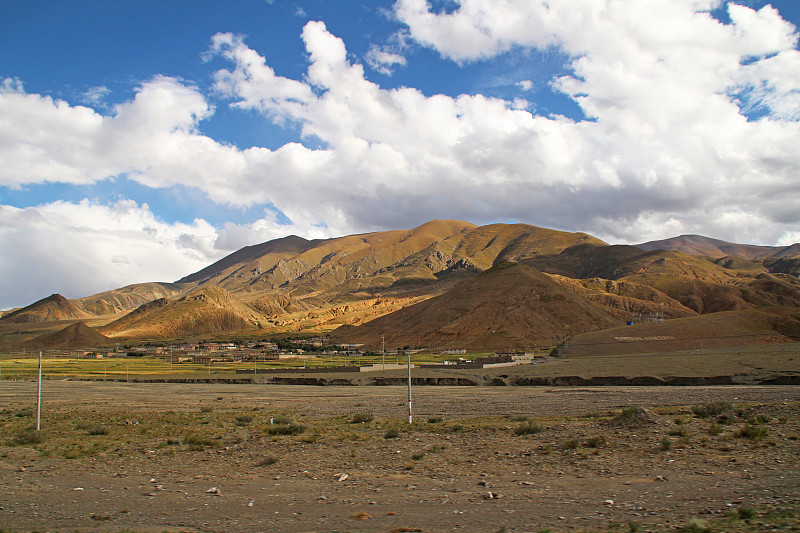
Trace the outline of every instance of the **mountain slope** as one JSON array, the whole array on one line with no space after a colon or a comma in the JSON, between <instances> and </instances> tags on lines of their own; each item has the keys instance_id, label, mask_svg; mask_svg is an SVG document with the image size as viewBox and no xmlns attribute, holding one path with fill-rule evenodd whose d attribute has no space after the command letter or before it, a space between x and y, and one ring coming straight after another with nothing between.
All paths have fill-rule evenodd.
<instances>
[{"instance_id":1,"label":"mountain slope","mask_svg":"<svg viewBox=\"0 0 800 533\"><path fill-rule=\"evenodd\" d=\"M25 343L27 347L40 349L69 348L92 348L109 344L113 341L82 322L76 322L59 331L44 334Z\"/></svg>"},{"instance_id":2,"label":"mountain slope","mask_svg":"<svg viewBox=\"0 0 800 533\"><path fill-rule=\"evenodd\" d=\"M333 339L340 342L358 342L377 349L383 334L390 346L421 345L498 349L552 343L574 333L610 327L623 323L601 307L586 300L562 287L545 274L521 264L502 263L446 293L376 319L358 327L344 326L330 333Z\"/></svg>"},{"instance_id":3,"label":"mountain slope","mask_svg":"<svg viewBox=\"0 0 800 533\"><path fill-rule=\"evenodd\" d=\"M675 250L690 254L719 258L726 256L734 256L754 260L769 258L791 257L800 255L800 244L796 243L790 246L783 247L752 245L737 244L698 235L682 235L677 237L638 244L637 247L647 251L660 250Z\"/></svg>"},{"instance_id":4,"label":"mountain slope","mask_svg":"<svg viewBox=\"0 0 800 533\"><path fill-rule=\"evenodd\" d=\"M0 321L18 323L33 323L88 318L95 316L80 309L69 300L59 294L53 294L30 305L4 315L0 319Z\"/></svg>"},{"instance_id":5,"label":"mountain slope","mask_svg":"<svg viewBox=\"0 0 800 533\"><path fill-rule=\"evenodd\" d=\"M562 344L557 348L559 356L574 357L642 353L651 353L706 349L800 341L800 308L769 307L768 308L721 312L665 321L661 323L645 323L585 333L571 337L566 345Z\"/></svg>"},{"instance_id":6,"label":"mountain slope","mask_svg":"<svg viewBox=\"0 0 800 533\"><path fill-rule=\"evenodd\" d=\"M200 286L215 285L234 293L261 293L265 291L281 291L297 299L319 295L332 300L343 294L348 296L361 291L364 297L374 297L385 291L404 292L440 282L444 278L462 280L461 272L470 277L492 266L498 260L517 260L521 258L561 252L564 248L581 243L605 244L587 234L556 231L523 224L496 224L480 227L461 221L436 220L407 231L400 230L354 235L319 241L307 241L294 237L273 241L238 251L195 274L182 278L179 282L197 282Z\"/></svg>"},{"instance_id":7,"label":"mountain slope","mask_svg":"<svg viewBox=\"0 0 800 533\"><path fill-rule=\"evenodd\" d=\"M110 337L117 338L166 338L257 329L265 318L252 308L235 299L229 292L216 287L207 287L173 301L161 299L145 304L123 317L100 328L101 332Z\"/></svg>"},{"instance_id":8,"label":"mountain slope","mask_svg":"<svg viewBox=\"0 0 800 533\"><path fill-rule=\"evenodd\" d=\"M106 315L124 313L136 308L145 303L161 298L168 298L179 294L187 288L186 284L156 283L143 283L130 285L117 289L106 291L77 300L76 304L83 309L96 315Z\"/></svg>"}]
</instances>

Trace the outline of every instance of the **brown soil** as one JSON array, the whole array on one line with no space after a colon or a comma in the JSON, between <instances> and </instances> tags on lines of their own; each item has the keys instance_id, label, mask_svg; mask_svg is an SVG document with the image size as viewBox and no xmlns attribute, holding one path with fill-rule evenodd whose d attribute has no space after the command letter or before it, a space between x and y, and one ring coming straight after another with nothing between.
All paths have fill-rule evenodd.
<instances>
[{"instance_id":1,"label":"brown soil","mask_svg":"<svg viewBox=\"0 0 800 533\"><path fill-rule=\"evenodd\" d=\"M414 389L415 423L407 424L405 387L294 387L254 385L191 385L72 382L44 383L43 443L19 443L31 421L37 387L31 382L4 382L0 384L0 527L5 530L134 531L334 531L389 532L586 530L635 531L634 521L646 530L671 530L698 515L724 531L754 531L772 509L800 509L800 406L796 387L615 387L611 388L421 387ZM725 423L711 429L713 420L693 417L690 406L712 401L734 403ZM286 417L307 428L302 435L270 436L270 417ZM644 412L629 410L631 425L608 424L622 407L643 406ZM759 440L735 435L758 426L767 433ZM359 424L349 422L355 412L372 414L375 420ZM533 428L529 435L517 435L521 427ZM398 438L385 438L390 429L398 430ZM753 508L752 525L742 518Z\"/></svg>"}]
</instances>

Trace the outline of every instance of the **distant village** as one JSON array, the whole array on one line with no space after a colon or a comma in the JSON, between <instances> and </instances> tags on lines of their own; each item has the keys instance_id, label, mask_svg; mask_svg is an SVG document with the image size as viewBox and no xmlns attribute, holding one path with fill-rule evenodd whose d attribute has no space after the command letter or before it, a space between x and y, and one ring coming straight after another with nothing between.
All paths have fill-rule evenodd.
<instances>
[{"instance_id":1,"label":"distant village","mask_svg":"<svg viewBox=\"0 0 800 533\"><path fill-rule=\"evenodd\" d=\"M153 357L162 359L173 364L189 363L207 365L215 363L248 362L256 363L260 362L271 363L283 360L316 360L350 358L354 361L349 367L355 366L361 357L385 356L396 362L391 367L405 366L404 361L401 365L399 357L420 352L424 349L405 347L378 352L362 349L364 344L331 344L326 336L309 338L273 341L269 340L213 341L191 343L123 345L119 344L114 348L102 350L78 350L51 354L56 357L99 359L122 357ZM484 355L470 359L465 358L466 349L448 349L435 353L454 357L439 363L418 365L423 368L447 367L452 368L478 368L524 364L533 362L534 353L520 352L498 352L493 355ZM368 371L373 365L368 365L361 370ZM376 365L386 369L387 364Z\"/></svg>"}]
</instances>

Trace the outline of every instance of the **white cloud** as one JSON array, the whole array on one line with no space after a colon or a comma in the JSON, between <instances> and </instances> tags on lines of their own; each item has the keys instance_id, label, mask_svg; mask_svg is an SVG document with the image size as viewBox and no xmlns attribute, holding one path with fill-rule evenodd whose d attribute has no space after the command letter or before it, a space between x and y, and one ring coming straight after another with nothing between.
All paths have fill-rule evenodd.
<instances>
[{"instance_id":1,"label":"white cloud","mask_svg":"<svg viewBox=\"0 0 800 533\"><path fill-rule=\"evenodd\" d=\"M103 106L105 97L112 91L104 86L96 86L90 88L83 93L80 98L81 102L90 105Z\"/></svg>"},{"instance_id":2,"label":"white cloud","mask_svg":"<svg viewBox=\"0 0 800 533\"><path fill-rule=\"evenodd\" d=\"M22 81L18 78L5 78L0 85L0 94L7 93L24 93L24 87Z\"/></svg>"},{"instance_id":3,"label":"white cloud","mask_svg":"<svg viewBox=\"0 0 800 533\"><path fill-rule=\"evenodd\" d=\"M193 85L173 78L157 77L141 85L134 98L105 115L44 96L25 93L20 80L5 80L0 100L0 185L15 187L42 182L90 183L123 174L149 187L197 187L217 203L243 206L271 203L293 222L288 228L271 217L244 226L229 224L217 231L200 222L184 229L144 222L146 208L135 206L136 238L151 244L113 249L103 259L113 272L144 263L159 245L182 269L172 280L226 251L292 232L308 237L412 226L432 218L462 218L478 223L514 219L552 227L588 231L612 241L638 242L683 233L702 233L724 239L772 244L792 237L800 223L800 169L796 30L771 9L731 8L732 24L722 24L705 12L715 2L687 1L508 0L504 2L466 0L451 15L430 14L424 1L400 0L395 13L409 25L409 36L457 61L483 60L520 46L558 47L571 57L574 74L551 81L554 88L572 97L592 120L536 116L523 98L512 102L480 95L426 95L411 86L388 90L366 79L363 65L349 61L346 46L320 22L309 22L301 33L310 58L307 74L299 80L280 76L239 36L227 33L213 36L210 52L231 62L229 68L215 72L215 96L229 99L235 107L258 112L277 124L294 124L319 150L291 142L275 150L255 146L244 150L215 141L199 132L199 123L215 112L210 100ZM55 205L20 211L5 207L4 249L21 248L38 224L54 229L53 216L67 217L61 233L79 235L79 215L104 211L96 205ZM765 119L747 120L741 108L765 109ZM92 258L101 252L71 237L76 253L85 247ZM112 206L100 219L112 219L122 207ZM130 262L110 262L118 254Z\"/></svg>"},{"instance_id":4,"label":"white cloud","mask_svg":"<svg viewBox=\"0 0 800 533\"><path fill-rule=\"evenodd\" d=\"M130 201L121 201L113 205L105 206L85 201L78 203L57 202L25 209L0 205L0 248L14 253L0 254L0 309L16 305L25 305L58 291L69 297L79 297L136 282L155 281L171 281L208 265L209 252L214 252L215 229L203 221L197 221L192 225L178 224L170 225L159 222L145 205L140 206ZM179 248L176 243L182 234L201 235L205 243L195 249Z\"/></svg>"},{"instance_id":5,"label":"white cloud","mask_svg":"<svg viewBox=\"0 0 800 533\"><path fill-rule=\"evenodd\" d=\"M533 89L535 85L531 80L522 80L516 84L521 90L525 91L529 91Z\"/></svg>"},{"instance_id":6,"label":"white cloud","mask_svg":"<svg viewBox=\"0 0 800 533\"><path fill-rule=\"evenodd\" d=\"M386 75L391 75L396 66L405 66L407 62L406 58L398 54L372 45L365 56L366 63L374 70Z\"/></svg>"},{"instance_id":7,"label":"white cloud","mask_svg":"<svg viewBox=\"0 0 800 533\"><path fill-rule=\"evenodd\" d=\"M295 233L315 238L324 238L331 235L313 226L282 226L271 216L248 225L229 225L219 231L200 218L190 224L178 223L168 224L157 219L146 204L141 205L129 200L121 200L111 205L104 205L84 200L77 203L60 201L24 209L0 204L0 248L9 252L0 254L0 309L26 305L55 292L76 298L138 282L161 281L170 282L201 269L230 252L247 245Z\"/></svg>"}]
</instances>

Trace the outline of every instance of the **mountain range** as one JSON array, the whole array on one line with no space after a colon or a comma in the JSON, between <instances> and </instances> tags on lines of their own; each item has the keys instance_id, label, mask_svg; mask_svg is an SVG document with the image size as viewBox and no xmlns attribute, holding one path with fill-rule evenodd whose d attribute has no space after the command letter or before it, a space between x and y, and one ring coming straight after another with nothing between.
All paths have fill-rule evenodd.
<instances>
[{"instance_id":1,"label":"mountain range","mask_svg":"<svg viewBox=\"0 0 800 533\"><path fill-rule=\"evenodd\" d=\"M247 247L173 283L138 283L71 301L56 294L0 316L0 342L4 345L78 345L85 339L120 341L190 338L228 334L254 335L328 333L338 342L357 342L376 349L384 338L392 346L459 347L497 349L556 344L567 338L653 317L688 320L712 313L739 312L762 308L800 308L800 245L773 247L736 244L693 235L629 246L608 244L588 234L558 231L524 224L496 224L479 226L466 222L436 220L410 230L385 231L320 240L290 236ZM77 321L91 326L98 336L82 331L54 339L51 334Z\"/></svg>"}]
</instances>

